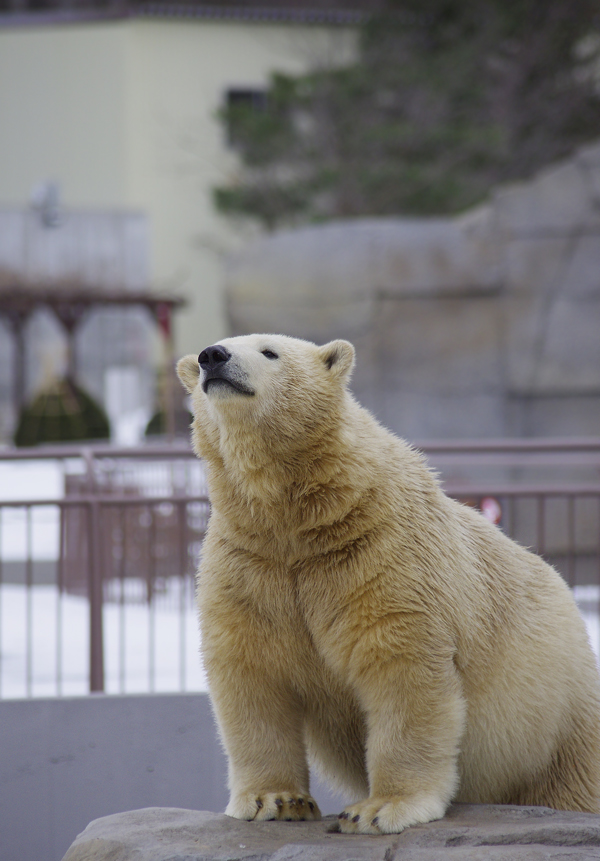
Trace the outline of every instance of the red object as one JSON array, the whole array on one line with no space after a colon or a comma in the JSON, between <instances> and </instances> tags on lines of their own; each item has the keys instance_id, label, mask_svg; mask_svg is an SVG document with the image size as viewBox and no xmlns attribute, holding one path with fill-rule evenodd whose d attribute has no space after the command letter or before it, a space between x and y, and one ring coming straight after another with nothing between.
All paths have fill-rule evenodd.
<instances>
[{"instance_id":1,"label":"red object","mask_svg":"<svg viewBox=\"0 0 600 861\"><path fill-rule=\"evenodd\" d=\"M502 515L502 510L500 504L496 498L492 497L485 497L481 500L480 509L485 518L496 525L500 522Z\"/></svg>"},{"instance_id":2,"label":"red object","mask_svg":"<svg viewBox=\"0 0 600 861\"><path fill-rule=\"evenodd\" d=\"M166 303L161 303L156 306L156 320L165 338L169 338L171 334L171 307Z\"/></svg>"}]
</instances>

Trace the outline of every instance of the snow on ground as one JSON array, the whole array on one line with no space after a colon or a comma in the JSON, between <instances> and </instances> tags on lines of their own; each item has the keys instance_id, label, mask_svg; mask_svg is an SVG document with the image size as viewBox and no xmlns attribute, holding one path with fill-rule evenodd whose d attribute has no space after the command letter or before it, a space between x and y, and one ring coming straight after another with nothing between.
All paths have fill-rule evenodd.
<instances>
[{"instance_id":1,"label":"snow on ground","mask_svg":"<svg viewBox=\"0 0 600 861\"><path fill-rule=\"evenodd\" d=\"M29 591L22 585L4 584L0 589L0 698L43 697L61 695L84 695L89 692L89 606L87 599L63 594L61 599L55 586L35 586ZM129 693L195 691L207 690L199 652L198 623L194 606L181 606L179 584L174 581L169 590L155 602L134 604L105 603L103 616L104 632L105 689L107 693Z\"/></svg>"},{"instance_id":2,"label":"snow on ground","mask_svg":"<svg viewBox=\"0 0 600 861\"><path fill-rule=\"evenodd\" d=\"M591 645L598 661L600 664L600 587L596 585L589 585L585 586L576 586L573 591L575 599L586 626Z\"/></svg>"},{"instance_id":3,"label":"snow on ground","mask_svg":"<svg viewBox=\"0 0 600 861\"><path fill-rule=\"evenodd\" d=\"M59 555L60 513L49 501L64 498L65 464L57 461L0 461L0 502L37 501L43 503L28 510L21 507L0 507L0 582L0 628L0 699L33 696L84 695L89 692L89 605L86 598L59 592L56 585L36 585L29 589L11 581L28 557L37 563L54 563ZM105 688L108 693L132 693L206 690L206 683L199 654L198 622L190 583L172 577L150 605L144 600L142 581L105 584L114 588L103 608ZM155 482L142 490L156 491L157 466L136 470L136 481ZM169 465L168 473L159 490L164 493L172 472L183 465ZM67 465L70 473L81 471L81 464L75 461ZM197 477L189 465L183 469L188 480Z\"/></svg>"},{"instance_id":4,"label":"snow on ground","mask_svg":"<svg viewBox=\"0 0 600 861\"><path fill-rule=\"evenodd\" d=\"M0 559L4 562L25 560L29 554L33 560L56 560L59 554L59 535L60 517L58 507L50 505L36 505L28 514L26 509L15 507L0 507ZM39 461L0 461L0 502L36 501L41 503L51 500L59 500L64 497L64 475L62 465L57 460Z\"/></svg>"},{"instance_id":5,"label":"snow on ground","mask_svg":"<svg viewBox=\"0 0 600 861\"><path fill-rule=\"evenodd\" d=\"M0 461L0 501L38 500L61 499L64 494L64 483L63 470L58 460L44 460L22 461Z\"/></svg>"}]
</instances>

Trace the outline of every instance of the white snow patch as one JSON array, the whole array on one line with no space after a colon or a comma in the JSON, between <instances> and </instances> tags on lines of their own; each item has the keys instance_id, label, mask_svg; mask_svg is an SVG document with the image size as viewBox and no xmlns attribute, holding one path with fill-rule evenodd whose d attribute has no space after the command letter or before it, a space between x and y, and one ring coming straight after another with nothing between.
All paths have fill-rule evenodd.
<instances>
[{"instance_id":1,"label":"white snow patch","mask_svg":"<svg viewBox=\"0 0 600 861\"><path fill-rule=\"evenodd\" d=\"M61 499L64 494L64 476L62 466L58 460L44 460L42 461L0 461L0 501L42 500Z\"/></svg>"},{"instance_id":2,"label":"white snow patch","mask_svg":"<svg viewBox=\"0 0 600 861\"><path fill-rule=\"evenodd\" d=\"M86 598L60 593L55 586L34 586L29 590L23 585L4 584L0 589L0 698L45 697L60 695L84 695L89 692L89 604ZM207 686L199 652L199 635L196 611L191 602L184 603L183 584L175 579L169 585L167 594L160 596L150 604L105 603L103 611L105 686L106 693L124 693L204 691Z\"/></svg>"}]
</instances>

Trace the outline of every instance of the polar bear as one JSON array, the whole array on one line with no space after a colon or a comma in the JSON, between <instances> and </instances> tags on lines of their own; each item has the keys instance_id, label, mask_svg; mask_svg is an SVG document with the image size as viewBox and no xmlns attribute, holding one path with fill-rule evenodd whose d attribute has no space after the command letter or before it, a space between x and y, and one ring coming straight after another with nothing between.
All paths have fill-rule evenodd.
<instances>
[{"instance_id":1,"label":"polar bear","mask_svg":"<svg viewBox=\"0 0 600 861\"><path fill-rule=\"evenodd\" d=\"M581 619L565 582L545 561L517 545L479 514L445 496L421 454L382 427L350 394L347 385L355 359L352 344L339 339L322 346L280 335L253 335L226 339L178 362L178 373L193 403L192 444L207 466L212 511L203 550L198 589L204 661L215 714L229 760L229 815L246 820L319 819L319 808L309 793L309 762L335 785L357 797L338 817L342 832L392 833L442 817L451 801L547 806L576 811L600 811L600 690L596 663Z\"/></svg>"}]
</instances>

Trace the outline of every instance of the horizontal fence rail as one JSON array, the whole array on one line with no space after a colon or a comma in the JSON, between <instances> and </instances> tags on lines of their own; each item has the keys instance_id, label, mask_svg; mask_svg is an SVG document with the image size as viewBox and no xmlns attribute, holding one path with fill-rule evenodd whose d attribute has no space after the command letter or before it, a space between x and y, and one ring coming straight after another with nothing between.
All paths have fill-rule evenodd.
<instances>
[{"instance_id":1,"label":"horizontal fence rail","mask_svg":"<svg viewBox=\"0 0 600 861\"><path fill-rule=\"evenodd\" d=\"M198 628L194 594L196 571L209 514L209 505L202 466L187 446L150 446L139 449L59 447L0 453L0 697L75 695L99 691L119 693L198 690L205 688L198 652Z\"/></svg>"},{"instance_id":2,"label":"horizontal fence rail","mask_svg":"<svg viewBox=\"0 0 600 861\"><path fill-rule=\"evenodd\" d=\"M210 510L202 465L187 446L155 445L132 449L118 449L107 446L46 448L0 452L0 697L80 695L89 692L128 693L206 689L200 660L195 601L195 576ZM537 552L557 568L574 591L597 655L600 647L598 619L600 592L600 440L487 441L424 444L420 447L440 474L445 491L460 501L477 508L515 540Z\"/></svg>"}]
</instances>

